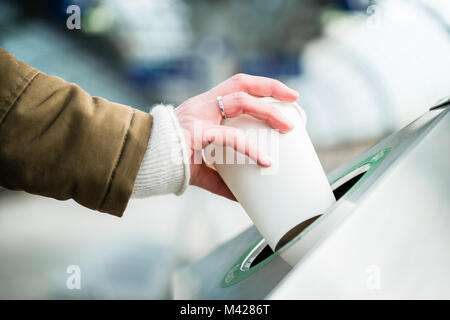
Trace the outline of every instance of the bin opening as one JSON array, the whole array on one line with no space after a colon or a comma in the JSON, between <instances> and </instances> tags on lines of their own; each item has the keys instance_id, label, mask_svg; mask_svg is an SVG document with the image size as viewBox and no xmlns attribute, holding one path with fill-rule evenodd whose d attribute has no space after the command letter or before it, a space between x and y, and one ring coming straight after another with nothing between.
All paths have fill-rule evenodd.
<instances>
[{"instance_id":1,"label":"bin opening","mask_svg":"<svg viewBox=\"0 0 450 320\"><path fill-rule=\"evenodd\" d=\"M264 260L273 254L274 252L270 247L269 245L266 245L263 250L259 253L251 263L250 266L250 268L256 265Z\"/></svg>"},{"instance_id":2,"label":"bin opening","mask_svg":"<svg viewBox=\"0 0 450 320\"><path fill-rule=\"evenodd\" d=\"M333 193L337 201L349 191L362 177L366 173L370 167L370 165L365 165L338 180L332 185L333 189ZM304 221L293 228L284 235L280 240L276 246L275 251L279 250L286 244L299 234L308 226L321 216L320 214L316 216ZM250 263L249 268L255 266L273 254L274 252L267 243L264 248L261 250L259 252Z\"/></svg>"},{"instance_id":3,"label":"bin opening","mask_svg":"<svg viewBox=\"0 0 450 320\"><path fill-rule=\"evenodd\" d=\"M367 163L352 171L342 177L338 179L331 185L332 191L337 201L349 191L364 175L370 168L371 164Z\"/></svg>"},{"instance_id":4,"label":"bin opening","mask_svg":"<svg viewBox=\"0 0 450 320\"><path fill-rule=\"evenodd\" d=\"M366 172L366 171L363 172L358 174L349 180L338 187L334 190L333 191L336 200L338 200L348 191L357 183Z\"/></svg>"}]
</instances>

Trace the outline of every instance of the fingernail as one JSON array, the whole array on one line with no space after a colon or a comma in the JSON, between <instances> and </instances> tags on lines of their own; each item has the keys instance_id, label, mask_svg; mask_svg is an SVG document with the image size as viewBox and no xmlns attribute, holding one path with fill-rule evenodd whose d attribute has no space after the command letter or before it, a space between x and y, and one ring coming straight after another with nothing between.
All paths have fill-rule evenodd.
<instances>
[{"instance_id":1,"label":"fingernail","mask_svg":"<svg viewBox=\"0 0 450 320\"><path fill-rule=\"evenodd\" d=\"M299 92L291 88L289 88L292 94L296 96L297 98L299 96Z\"/></svg>"},{"instance_id":2,"label":"fingernail","mask_svg":"<svg viewBox=\"0 0 450 320\"><path fill-rule=\"evenodd\" d=\"M261 163L266 166L270 166L272 161L271 161L270 157L266 155L262 155L261 159Z\"/></svg>"},{"instance_id":3,"label":"fingernail","mask_svg":"<svg viewBox=\"0 0 450 320\"><path fill-rule=\"evenodd\" d=\"M293 121L292 123L291 120L289 120L284 114L282 117L284 123L288 125L288 131L292 130L294 127Z\"/></svg>"}]
</instances>

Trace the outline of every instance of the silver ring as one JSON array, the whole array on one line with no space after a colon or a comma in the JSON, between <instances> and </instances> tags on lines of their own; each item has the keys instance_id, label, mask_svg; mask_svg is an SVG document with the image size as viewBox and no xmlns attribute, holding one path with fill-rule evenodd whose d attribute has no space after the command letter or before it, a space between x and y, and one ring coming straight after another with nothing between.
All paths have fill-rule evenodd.
<instances>
[{"instance_id":1,"label":"silver ring","mask_svg":"<svg viewBox=\"0 0 450 320\"><path fill-rule=\"evenodd\" d=\"M226 114L225 113L222 97L223 96L218 96L217 99L220 111L223 119L226 120L227 118Z\"/></svg>"}]
</instances>

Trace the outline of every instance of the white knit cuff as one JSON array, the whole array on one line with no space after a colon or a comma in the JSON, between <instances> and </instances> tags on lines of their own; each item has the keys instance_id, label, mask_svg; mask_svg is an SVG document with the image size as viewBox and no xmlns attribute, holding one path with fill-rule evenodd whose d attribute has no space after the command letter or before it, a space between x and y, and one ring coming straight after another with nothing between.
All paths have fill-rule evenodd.
<instances>
[{"instance_id":1,"label":"white knit cuff","mask_svg":"<svg viewBox=\"0 0 450 320\"><path fill-rule=\"evenodd\" d=\"M147 148L135 181L132 197L136 198L140 198L157 195L173 193L180 195L184 192L189 182L190 176L190 170L188 154L183 133L176 117L174 113L173 106L167 105L157 105L151 111L153 118L153 123Z\"/></svg>"}]
</instances>

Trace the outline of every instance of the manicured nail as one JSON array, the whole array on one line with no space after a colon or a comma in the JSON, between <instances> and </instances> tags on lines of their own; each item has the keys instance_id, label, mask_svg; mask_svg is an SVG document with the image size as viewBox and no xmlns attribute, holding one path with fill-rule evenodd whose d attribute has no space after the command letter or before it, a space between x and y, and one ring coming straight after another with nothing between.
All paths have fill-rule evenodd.
<instances>
[{"instance_id":1,"label":"manicured nail","mask_svg":"<svg viewBox=\"0 0 450 320\"><path fill-rule=\"evenodd\" d=\"M296 96L297 98L299 96L299 92L291 88L289 88L292 94Z\"/></svg>"},{"instance_id":2,"label":"manicured nail","mask_svg":"<svg viewBox=\"0 0 450 320\"><path fill-rule=\"evenodd\" d=\"M294 126L293 122L284 115L282 115L283 122L288 125L289 129L286 131L289 131L293 129L294 127Z\"/></svg>"},{"instance_id":3,"label":"manicured nail","mask_svg":"<svg viewBox=\"0 0 450 320\"><path fill-rule=\"evenodd\" d=\"M262 155L261 159L261 163L265 166L270 166L272 161L271 161L270 157L269 157L266 155Z\"/></svg>"}]
</instances>

